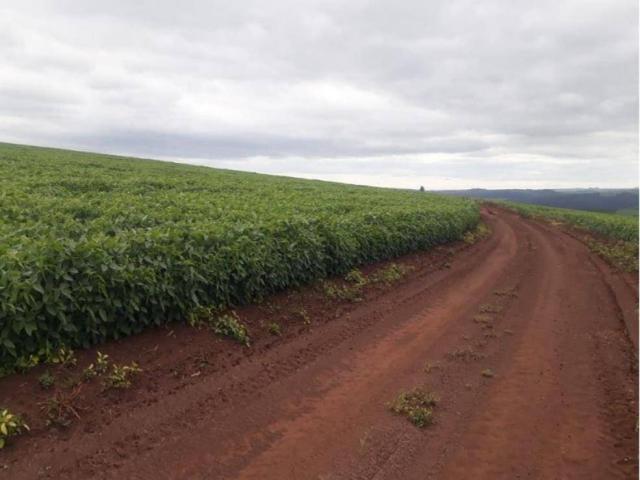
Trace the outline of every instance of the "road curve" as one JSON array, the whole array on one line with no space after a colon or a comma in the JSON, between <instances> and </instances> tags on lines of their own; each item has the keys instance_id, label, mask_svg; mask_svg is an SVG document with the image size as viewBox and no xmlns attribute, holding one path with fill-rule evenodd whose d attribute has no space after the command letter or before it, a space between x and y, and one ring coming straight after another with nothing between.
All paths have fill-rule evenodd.
<instances>
[{"instance_id":1,"label":"road curve","mask_svg":"<svg viewBox=\"0 0 640 480\"><path fill-rule=\"evenodd\" d=\"M493 236L453 257L450 268L415 278L350 311L349 317L327 323L307 335L293 338L243 362L118 417L96 433L76 431L73 448L57 445L45 450L32 446L23 459L11 464L10 478L245 479L556 479L594 479L637 478L637 386L636 353L608 270L582 243L551 226L524 219L504 210L482 212ZM387 405L399 392L418 386L426 387L439 397L434 425L421 430L388 410ZM494 377L480 374L488 368Z\"/></svg>"}]
</instances>

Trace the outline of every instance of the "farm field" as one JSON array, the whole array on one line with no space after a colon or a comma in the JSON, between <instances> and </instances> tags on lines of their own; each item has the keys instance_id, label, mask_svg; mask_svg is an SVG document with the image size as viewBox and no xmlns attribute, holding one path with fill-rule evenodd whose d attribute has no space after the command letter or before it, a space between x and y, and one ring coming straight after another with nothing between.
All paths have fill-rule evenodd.
<instances>
[{"instance_id":1,"label":"farm field","mask_svg":"<svg viewBox=\"0 0 640 480\"><path fill-rule=\"evenodd\" d=\"M258 303L235 309L234 315L250 333L250 345L223 337L204 325L170 324L62 357L57 364L39 365L28 372L0 378L0 405L21 416L31 429L11 438L0 454L0 467L8 478L117 478L166 479L188 478L259 479L378 478L382 479L557 478L637 478L637 286L633 275L612 269L581 242L553 225L493 206L481 208L481 219L491 233L465 235L465 240L371 264L316 284L277 293ZM130 378L123 373L125 367L139 368Z\"/></svg>"},{"instance_id":2,"label":"farm field","mask_svg":"<svg viewBox=\"0 0 640 480\"><path fill-rule=\"evenodd\" d=\"M638 217L631 215L624 215L557 208L534 205L512 202L499 202L526 216L539 217L559 221L612 239L638 244Z\"/></svg>"},{"instance_id":3,"label":"farm field","mask_svg":"<svg viewBox=\"0 0 640 480\"><path fill-rule=\"evenodd\" d=\"M638 256L639 252L638 233L638 216L627 216L618 214L583 211L548 207L512 202L498 202L526 217L530 217L549 220L559 225L571 228L581 239L585 243L608 262L623 271L638 272Z\"/></svg>"},{"instance_id":4,"label":"farm field","mask_svg":"<svg viewBox=\"0 0 640 480\"><path fill-rule=\"evenodd\" d=\"M472 202L428 194L285 178L152 161L6 144L0 144L0 369L26 368L51 358L62 348L84 347L142 331L146 327L187 319L199 306L219 310L259 300L269 294L349 271L353 267L459 239L479 222L479 208Z\"/></svg>"}]
</instances>

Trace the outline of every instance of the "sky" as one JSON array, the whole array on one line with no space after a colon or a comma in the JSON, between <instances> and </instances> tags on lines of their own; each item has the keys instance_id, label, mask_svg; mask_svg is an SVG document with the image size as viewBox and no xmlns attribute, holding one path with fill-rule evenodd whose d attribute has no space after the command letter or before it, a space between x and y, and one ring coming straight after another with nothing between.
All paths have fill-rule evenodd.
<instances>
[{"instance_id":1,"label":"sky","mask_svg":"<svg viewBox=\"0 0 640 480\"><path fill-rule=\"evenodd\" d=\"M638 3L634 0L536 0L521 0L265 1L60 0L52 1L6 0L0 3L0 141L50 146L154 158L233 169L390 187L439 189L480 187L510 188L636 187L638 183Z\"/></svg>"}]
</instances>

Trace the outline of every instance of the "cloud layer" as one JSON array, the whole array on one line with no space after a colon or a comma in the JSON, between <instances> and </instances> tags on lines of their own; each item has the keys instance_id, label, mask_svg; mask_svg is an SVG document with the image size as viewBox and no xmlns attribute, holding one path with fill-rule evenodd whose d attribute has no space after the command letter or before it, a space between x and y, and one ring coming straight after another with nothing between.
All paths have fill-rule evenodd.
<instances>
[{"instance_id":1,"label":"cloud layer","mask_svg":"<svg viewBox=\"0 0 640 480\"><path fill-rule=\"evenodd\" d=\"M97 2L23 0L0 8L0 140L163 158L222 167L385 186L443 188L480 186L501 187L638 186L638 7L635 1L428 1L241 1L119 1Z\"/></svg>"}]
</instances>

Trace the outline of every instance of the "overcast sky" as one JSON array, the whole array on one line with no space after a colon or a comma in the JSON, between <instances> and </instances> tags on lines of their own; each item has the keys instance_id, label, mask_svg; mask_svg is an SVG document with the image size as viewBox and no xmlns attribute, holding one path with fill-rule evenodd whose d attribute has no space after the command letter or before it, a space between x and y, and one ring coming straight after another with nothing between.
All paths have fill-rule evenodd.
<instances>
[{"instance_id":1,"label":"overcast sky","mask_svg":"<svg viewBox=\"0 0 640 480\"><path fill-rule=\"evenodd\" d=\"M330 1L186 1L61 1L8 0L0 2L0 141L44 145L176 160L227 168L376 185L416 188L525 187L638 186L638 9L637 0L568 1L564 0Z\"/></svg>"}]
</instances>

